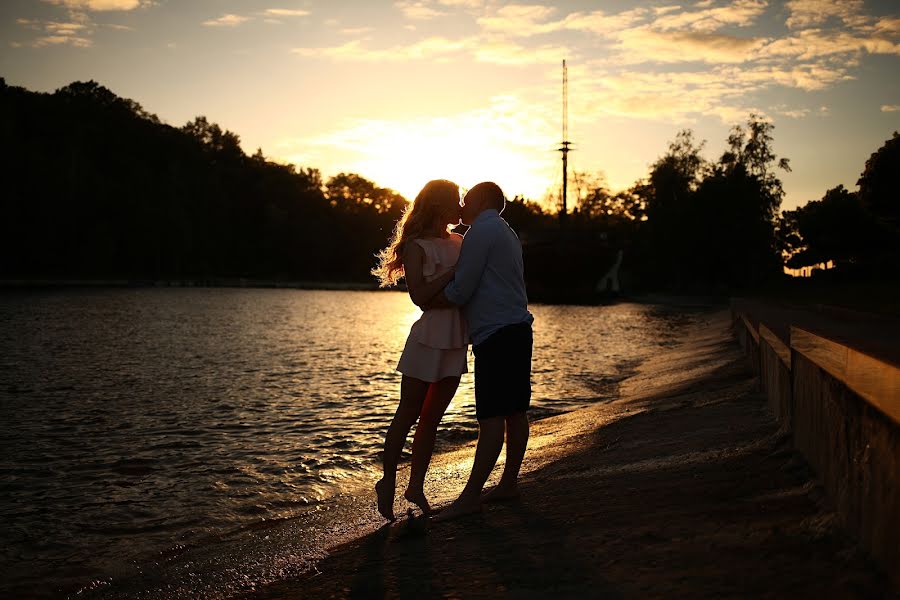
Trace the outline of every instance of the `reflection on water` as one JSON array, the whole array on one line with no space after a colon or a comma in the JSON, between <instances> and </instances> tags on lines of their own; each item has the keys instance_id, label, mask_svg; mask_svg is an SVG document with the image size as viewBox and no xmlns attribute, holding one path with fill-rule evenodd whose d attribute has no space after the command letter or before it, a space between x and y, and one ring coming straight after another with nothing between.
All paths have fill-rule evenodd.
<instances>
[{"instance_id":1,"label":"reflection on water","mask_svg":"<svg viewBox=\"0 0 900 600\"><path fill-rule=\"evenodd\" d=\"M290 517L346 487L346 483L377 470L382 436L396 406L400 375L393 371L407 333L418 312L403 293L196 289L192 290L98 290L7 294L0 298L0 413L3 424L0 481L4 492L0 509L5 529L2 561L8 571L0 590L36 585L64 586L102 577L118 564L163 553L266 520ZM662 345L671 344L694 317L659 307L625 304L605 307L535 306L534 416L547 415L611 396L630 366ZM446 445L477 437L470 367L441 427L438 443Z\"/></svg>"}]
</instances>

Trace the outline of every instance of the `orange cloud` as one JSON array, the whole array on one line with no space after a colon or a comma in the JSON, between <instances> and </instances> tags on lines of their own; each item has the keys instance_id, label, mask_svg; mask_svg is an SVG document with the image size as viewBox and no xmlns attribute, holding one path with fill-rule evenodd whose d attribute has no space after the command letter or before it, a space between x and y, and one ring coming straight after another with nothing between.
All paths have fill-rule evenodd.
<instances>
[{"instance_id":1,"label":"orange cloud","mask_svg":"<svg viewBox=\"0 0 900 600\"><path fill-rule=\"evenodd\" d=\"M203 22L202 25L210 27L235 27L249 20L249 17L233 14L226 14L216 19L211 19Z\"/></svg>"},{"instance_id":2,"label":"orange cloud","mask_svg":"<svg viewBox=\"0 0 900 600\"><path fill-rule=\"evenodd\" d=\"M78 10L101 11L129 11L149 3L141 0L43 0L51 4L64 6L70 9Z\"/></svg>"},{"instance_id":3,"label":"orange cloud","mask_svg":"<svg viewBox=\"0 0 900 600\"><path fill-rule=\"evenodd\" d=\"M653 23L654 28L666 31L671 30L685 30L710 33L727 26L734 26L743 27L751 25L764 11L766 7L766 2L762 0L737 0L731 4L719 7L707 8L701 10L678 12L669 11L664 15L656 19Z\"/></svg>"}]
</instances>

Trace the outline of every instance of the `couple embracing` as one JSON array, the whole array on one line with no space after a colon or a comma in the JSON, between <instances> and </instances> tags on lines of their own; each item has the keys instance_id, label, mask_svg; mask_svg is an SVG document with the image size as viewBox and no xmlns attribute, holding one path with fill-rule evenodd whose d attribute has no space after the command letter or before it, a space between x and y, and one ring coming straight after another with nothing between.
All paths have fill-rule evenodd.
<instances>
[{"instance_id":1,"label":"couple embracing","mask_svg":"<svg viewBox=\"0 0 900 600\"><path fill-rule=\"evenodd\" d=\"M500 215L506 205L502 190L492 181L473 186L460 204L459 186L445 179L427 182L398 223L390 245L380 253L380 264L373 272L385 287L405 278L411 300L424 311L412 328L397 367L402 374L399 405L385 437L383 461L384 476L376 485L379 513L393 521L396 471L405 440L413 424L418 420L413 443L410 477L404 497L428 514L432 512L424 492L424 479L433 452L437 427L459 385L460 376L467 371L466 354L470 338L475 358L475 395L479 434L472 470L462 494L435 518L445 520L480 510L482 502L517 496L517 478L530 434L527 416L531 393L532 317L527 308L521 246L515 233ZM482 490L499 456L505 438L507 459L499 485L482 497ZM464 238L449 230L460 222L470 227Z\"/></svg>"}]
</instances>

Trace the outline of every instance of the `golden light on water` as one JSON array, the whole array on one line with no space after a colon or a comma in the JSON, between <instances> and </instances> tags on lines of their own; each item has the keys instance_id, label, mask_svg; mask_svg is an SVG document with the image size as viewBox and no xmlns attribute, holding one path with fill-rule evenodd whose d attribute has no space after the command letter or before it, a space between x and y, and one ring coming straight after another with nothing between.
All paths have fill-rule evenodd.
<instances>
[{"instance_id":1,"label":"golden light on water","mask_svg":"<svg viewBox=\"0 0 900 600\"><path fill-rule=\"evenodd\" d=\"M419 318L423 312L414 304L410 300L408 309L401 318L397 319L397 327L393 331L393 336L395 340L394 345L402 349L412 326Z\"/></svg>"}]
</instances>

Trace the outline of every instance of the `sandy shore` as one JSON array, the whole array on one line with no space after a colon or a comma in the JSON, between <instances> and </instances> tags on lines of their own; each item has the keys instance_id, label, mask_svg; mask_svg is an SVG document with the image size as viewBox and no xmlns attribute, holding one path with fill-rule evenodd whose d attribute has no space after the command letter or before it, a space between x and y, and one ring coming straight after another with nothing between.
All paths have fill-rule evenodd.
<instances>
[{"instance_id":1,"label":"sandy shore","mask_svg":"<svg viewBox=\"0 0 900 600\"><path fill-rule=\"evenodd\" d=\"M272 584L254 594L256 598L431 597L458 598L487 597L660 598L739 597L896 598L885 578L840 530L825 498L804 463L778 431L730 333L730 316L716 312L678 347L663 352L642 365L636 375L620 383L620 400L535 422L521 481L521 500L487 507L482 514L446 523L430 523L421 518L402 520L331 549L315 570L297 578ZM451 500L463 486L473 451L470 447L434 458L427 493L440 504ZM401 514L406 506L398 501L396 509Z\"/></svg>"}]
</instances>

